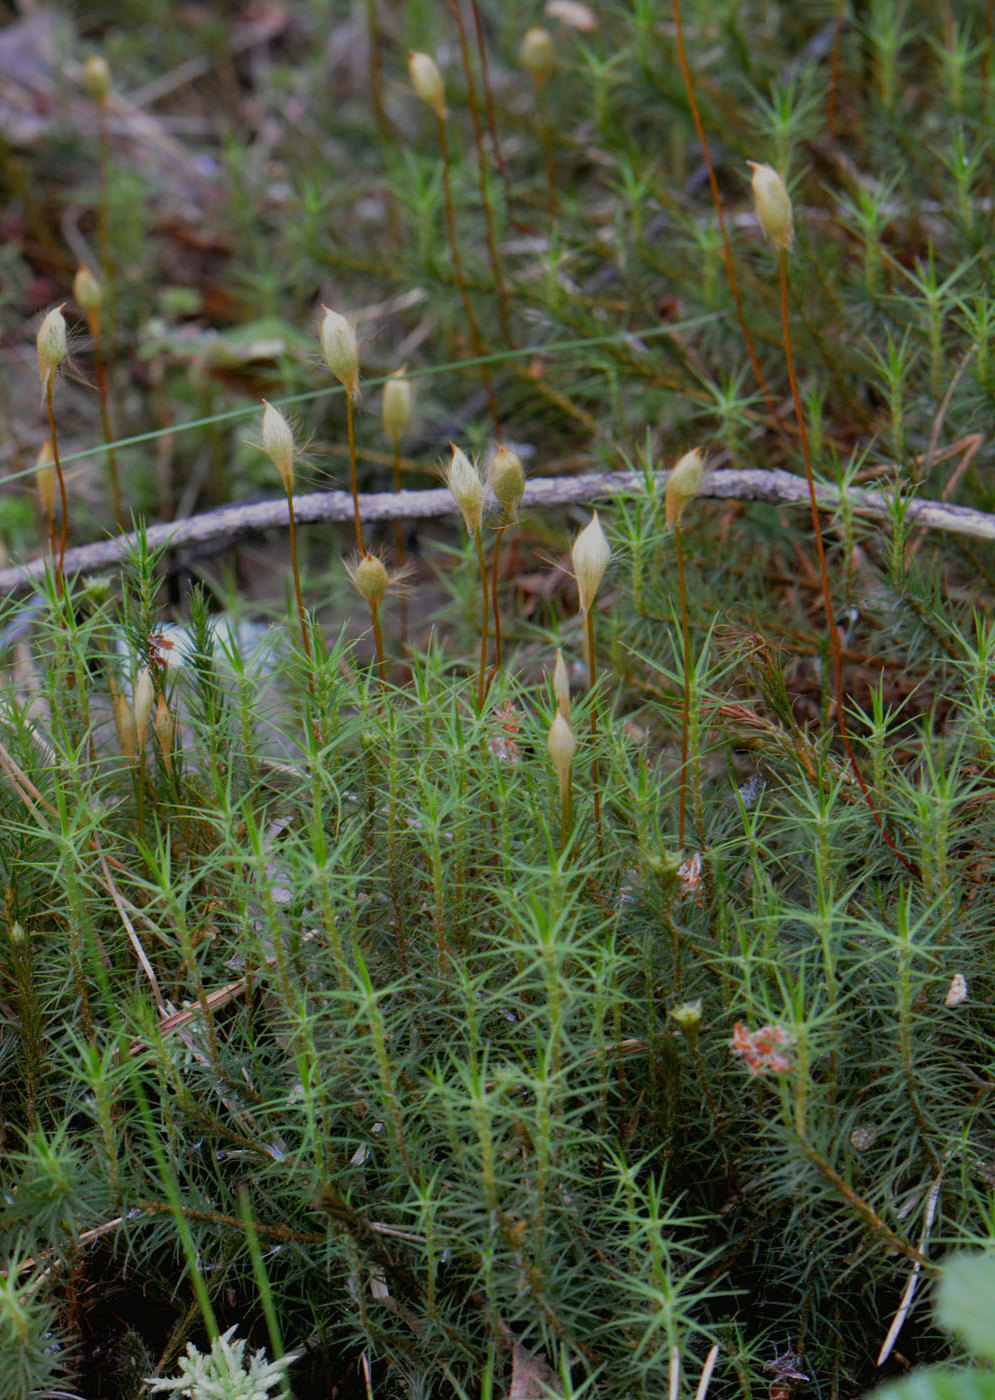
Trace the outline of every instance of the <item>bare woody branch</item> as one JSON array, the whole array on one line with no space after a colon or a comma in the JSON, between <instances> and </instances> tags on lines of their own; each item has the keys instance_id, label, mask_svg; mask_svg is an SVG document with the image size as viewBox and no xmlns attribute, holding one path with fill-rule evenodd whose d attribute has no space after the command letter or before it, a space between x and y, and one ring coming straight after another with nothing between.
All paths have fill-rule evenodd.
<instances>
[{"instance_id":1,"label":"bare woody branch","mask_svg":"<svg viewBox=\"0 0 995 1400\"><path fill-rule=\"evenodd\" d=\"M234 505L146 529L149 548L188 549L289 525L286 497L241 505ZM638 494L646 488L642 473L623 472L560 478L537 478L528 482L522 505L523 511L593 502L623 494ZM723 470L706 477L701 495L715 499L757 500L779 505L808 507L808 489L804 479L781 471ZM374 493L359 497L363 523L389 522L400 519L424 519L455 514L456 506L448 489ZM907 521L922 527L989 541L995 540L995 515L931 500L913 500L907 504ZM115 568L134 545L135 534L128 534L66 551L64 567L66 573L88 573ZM348 522L354 516L351 494L332 491L295 496L297 523ZM847 494L851 510L866 519L891 520L894 501L883 493L853 488ZM0 594L26 588L43 574L49 562L47 555L0 571ZM819 505L829 511L839 508L838 488L824 484L817 487ZM660 473L656 484L661 492L668 474Z\"/></svg>"}]
</instances>

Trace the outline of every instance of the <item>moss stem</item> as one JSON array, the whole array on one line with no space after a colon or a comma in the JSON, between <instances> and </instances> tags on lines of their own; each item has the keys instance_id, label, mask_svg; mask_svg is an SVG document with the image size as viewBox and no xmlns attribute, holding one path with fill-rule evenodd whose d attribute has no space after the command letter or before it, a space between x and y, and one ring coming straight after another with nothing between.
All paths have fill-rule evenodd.
<instances>
[{"instance_id":1,"label":"moss stem","mask_svg":"<svg viewBox=\"0 0 995 1400\"><path fill-rule=\"evenodd\" d=\"M369 605L373 627L378 669L381 686L386 685L385 660L384 646L380 619L380 612L379 605L371 599Z\"/></svg>"},{"instance_id":2,"label":"moss stem","mask_svg":"<svg viewBox=\"0 0 995 1400\"><path fill-rule=\"evenodd\" d=\"M495 109L489 73L489 67L482 21L477 0L470 0L470 7L473 18L483 86L487 124L495 158L502 181L506 211L510 221L518 231L527 231L525 226L515 219L512 209L510 178L501 150L497 132Z\"/></svg>"},{"instance_id":3,"label":"moss stem","mask_svg":"<svg viewBox=\"0 0 995 1400\"><path fill-rule=\"evenodd\" d=\"M498 528L493 549L491 576L491 600L493 609L495 642L495 660L488 675L485 691L485 696L502 665L503 655L503 644L498 592L498 580L500 553L502 538L511 516L511 509L506 507L502 520Z\"/></svg>"},{"instance_id":4,"label":"moss stem","mask_svg":"<svg viewBox=\"0 0 995 1400\"><path fill-rule=\"evenodd\" d=\"M406 561L406 553L404 537L404 523L399 517L394 523L395 548L399 573L403 580ZM402 655L408 652L408 610L406 594L402 586L400 590L399 604L400 616L400 643ZM393 481L395 493L402 491L402 479L400 445L400 438L394 440L393 455Z\"/></svg>"},{"instance_id":5,"label":"moss stem","mask_svg":"<svg viewBox=\"0 0 995 1400\"><path fill-rule=\"evenodd\" d=\"M683 646L683 668L682 753L679 794L679 848L683 851L685 843L686 807L689 732L690 720L691 664L690 639L684 558L680 520L679 515L674 523L677 558ZM703 841L703 834L699 832L699 839Z\"/></svg>"},{"instance_id":6,"label":"moss stem","mask_svg":"<svg viewBox=\"0 0 995 1400\"><path fill-rule=\"evenodd\" d=\"M486 676L488 628L490 605L486 564L483 551L481 531L478 526L474 531L474 535L482 592L481 638L478 688L478 713L482 714L486 696L487 683Z\"/></svg>"},{"instance_id":7,"label":"moss stem","mask_svg":"<svg viewBox=\"0 0 995 1400\"><path fill-rule=\"evenodd\" d=\"M449 0L449 6L457 24L463 68L467 86L467 94L476 144L481 202L484 218L487 247L497 295L499 321L504 341L511 348L512 342L508 317L508 296L495 234L493 212L490 197L486 154L465 27L458 0Z\"/></svg>"},{"instance_id":8,"label":"moss stem","mask_svg":"<svg viewBox=\"0 0 995 1400\"><path fill-rule=\"evenodd\" d=\"M679 0L672 0L679 65L683 76L692 118L707 168L712 199L718 221L727 276L734 301L737 316L757 382L774 422L778 422L776 405L763 374L745 316L738 284L718 181L694 92L692 78L685 51Z\"/></svg>"},{"instance_id":9,"label":"moss stem","mask_svg":"<svg viewBox=\"0 0 995 1400\"><path fill-rule=\"evenodd\" d=\"M440 143L443 160L443 174L447 227L455 279L459 290L475 355L479 358L485 357L485 350L479 326L469 294L463 270L456 229L452 189L447 123L444 115L440 112L438 116ZM496 435L500 438L501 432L499 413L488 364L484 361L480 367Z\"/></svg>"},{"instance_id":10,"label":"moss stem","mask_svg":"<svg viewBox=\"0 0 995 1400\"><path fill-rule=\"evenodd\" d=\"M601 801L600 774L597 753L598 730L597 673L593 613L589 608L585 613L585 633L591 702L590 721L592 744L594 748L591 767L597 847L599 857L603 856L603 839Z\"/></svg>"},{"instance_id":11,"label":"moss stem","mask_svg":"<svg viewBox=\"0 0 995 1400\"><path fill-rule=\"evenodd\" d=\"M869 809L885 841L906 868L917 878L921 878L918 868L898 847L885 826L861 772L851 746L846 725L842 670L842 654L833 608L806 427L796 378L791 341L788 308L787 250L782 247L779 259L782 333L789 380L798 426L809 493L812 520L818 555L824 603L833 658L838 727L851 768Z\"/></svg>"},{"instance_id":12,"label":"moss stem","mask_svg":"<svg viewBox=\"0 0 995 1400\"><path fill-rule=\"evenodd\" d=\"M346 407L347 411L347 428L350 469L350 483L354 507L355 527L358 553L361 560L366 557L366 550L364 544L358 492L356 460L354 417L354 407L352 397L347 391Z\"/></svg>"},{"instance_id":13,"label":"moss stem","mask_svg":"<svg viewBox=\"0 0 995 1400\"><path fill-rule=\"evenodd\" d=\"M100 309L87 312L87 319L93 343L94 359L102 428L106 449L106 455L113 511L119 529L124 531L127 527L122 498L115 451L113 446L114 436L111 425L107 376L103 349L102 316Z\"/></svg>"},{"instance_id":14,"label":"moss stem","mask_svg":"<svg viewBox=\"0 0 995 1400\"><path fill-rule=\"evenodd\" d=\"M61 597L63 590L63 571L68 532L68 509L66 487L59 452L53 402L53 375L49 373L46 383L46 405L53 458L59 485L61 509L58 555L55 555L55 542L54 517L52 523L52 549L55 566L57 594Z\"/></svg>"},{"instance_id":15,"label":"moss stem","mask_svg":"<svg viewBox=\"0 0 995 1400\"><path fill-rule=\"evenodd\" d=\"M313 662L313 656L303 601L299 570L296 536L295 510L292 490L289 486L287 490L289 536L293 577L302 643L304 650L309 662Z\"/></svg>"}]
</instances>

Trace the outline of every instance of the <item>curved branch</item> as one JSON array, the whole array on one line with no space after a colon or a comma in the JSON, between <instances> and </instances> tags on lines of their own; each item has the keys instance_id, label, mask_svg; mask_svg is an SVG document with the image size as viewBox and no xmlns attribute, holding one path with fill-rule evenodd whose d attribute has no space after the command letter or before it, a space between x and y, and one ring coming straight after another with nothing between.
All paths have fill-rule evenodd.
<instances>
[{"instance_id":1,"label":"curved branch","mask_svg":"<svg viewBox=\"0 0 995 1400\"><path fill-rule=\"evenodd\" d=\"M221 540L232 541L247 534L289 527L287 499L283 498L230 506L169 523L147 527L148 548L189 548ZM645 487L642 473L620 472L612 474L590 474L567 478L535 478L527 483L522 510L581 504L621 494L639 494ZM705 478L700 495L716 499L756 500L782 505L810 506L806 479L782 471L724 470ZM361 495L358 502L365 523L444 517L458 510L447 488ZM907 519L923 527L995 542L995 515L931 500L912 500L907 507ZM130 533L66 551L64 565L66 574L113 569L134 546L135 534ZM353 518L353 501L349 492L333 491L294 496L297 523L346 522ZM0 570L0 594L27 588L43 574L50 561L45 554L31 561ZM884 493L853 488L846 493L852 510L867 519L891 519L892 503ZM833 510L839 506L840 493L837 487L819 483L815 489L820 509ZM657 487L662 490L668 474L660 472Z\"/></svg>"}]
</instances>

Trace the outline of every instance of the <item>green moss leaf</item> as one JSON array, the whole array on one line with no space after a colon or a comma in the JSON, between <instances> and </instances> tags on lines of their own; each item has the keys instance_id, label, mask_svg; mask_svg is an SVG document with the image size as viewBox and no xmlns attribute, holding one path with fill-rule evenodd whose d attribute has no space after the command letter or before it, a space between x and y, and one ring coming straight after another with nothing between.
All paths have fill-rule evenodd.
<instances>
[{"instance_id":1,"label":"green moss leaf","mask_svg":"<svg viewBox=\"0 0 995 1400\"><path fill-rule=\"evenodd\" d=\"M936 1310L937 1319L941 1326L958 1336L972 1352L995 1362L995 1251L955 1256L946 1266L939 1289Z\"/></svg>"},{"instance_id":2,"label":"green moss leaf","mask_svg":"<svg viewBox=\"0 0 995 1400\"><path fill-rule=\"evenodd\" d=\"M938 1367L923 1370L902 1381L889 1385L874 1393L872 1400L995 1400L995 1374L984 1371Z\"/></svg>"}]
</instances>

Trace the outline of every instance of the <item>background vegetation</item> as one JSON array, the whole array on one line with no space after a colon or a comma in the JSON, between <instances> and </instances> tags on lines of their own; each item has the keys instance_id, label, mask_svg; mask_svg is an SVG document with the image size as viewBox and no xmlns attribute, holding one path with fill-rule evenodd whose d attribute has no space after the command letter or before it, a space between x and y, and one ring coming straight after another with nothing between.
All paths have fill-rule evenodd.
<instances>
[{"instance_id":1,"label":"background vegetation","mask_svg":"<svg viewBox=\"0 0 995 1400\"><path fill-rule=\"evenodd\" d=\"M3 208L0 534L10 561L44 557L46 573L1 602L0 1387L4 1396L136 1397L153 1376L203 1398L214 1366L235 1395L354 1396L858 1396L920 1364L992 1355L970 1327L930 1323L931 1280L949 1248L992 1247L993 1210L992 536L919 527L912 503L940 499L992 515L992 4L980 0L630 3L304 3L252 7L108 3L6 16L0 39ZM369 525L359 552L351 520L283 529L158 550L134 533L117 568L96 577L57 567L63 527L70 545L283 492L261 398L293 419L295 491L350 485L349 424L362 495L392 491L396 453L381 420L382 380L405 365L415 403L399 442L402 485L430 489L452 442L485 467L499 439L539 478L635 472L602 515L612 562L581 614L570 549L591 511L569 504L449 518ZM769 476L721 501L708 496L726 471L805 474L841 488L821 515L831 616L808 501L779 505ZM757 224L748 160L783 173L794 204L794 242L783 252ZM359 332L360 397L352 409L318 345L325 305ZM411 90L409 49L432 56L445 80L444 117ZM716 477L676 503L664 472L698 446ZM64 303L71 355L58 365L34 344L42 315ZM350 582L369 549L392 575L384 598ZM548 738L557 712L578 744L571 762ZM44 443L55 422L67 503ZM492 576L504 628L500 666L493 634ZM883 492L884 519L860 509L866 489ZM375 664L370 599L386 656Z\"/></svg>"}]
</instances>

